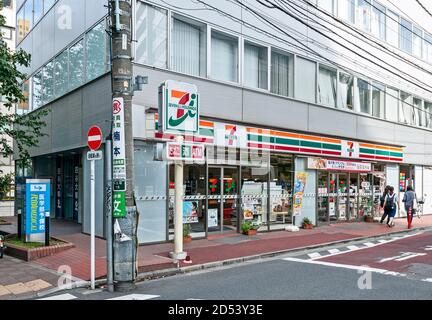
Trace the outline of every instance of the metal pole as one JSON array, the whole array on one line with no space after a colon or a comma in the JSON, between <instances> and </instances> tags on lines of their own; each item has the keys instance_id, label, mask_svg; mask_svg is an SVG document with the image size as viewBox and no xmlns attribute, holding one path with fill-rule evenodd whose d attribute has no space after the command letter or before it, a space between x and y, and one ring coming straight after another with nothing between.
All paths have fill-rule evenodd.
<instances>
[{"instance_id":1,"label":"metal pole","mask_svg":"<svg viewBox=\"0 0 432 320\"><path fill-rule=\"evenodd\" d=\"M90 174L91 192L91 258L90 256L91 262L91 289L94 290L95 288L95 160L91 160L91 170Z\"/></svg>"},{"instance_id":2,"label":"metal pole","mask_svg":"<svg viewBox=\"0 0 432 320\"><path fill-rule=\"evenodd\" d=\"M111 137L107 137L105 145L105 203L106 225L106 238L107 260L107 287L109 292L114 292L113 275L113 229L112 206L112 144Z\"/></svg>"}]
</instances>

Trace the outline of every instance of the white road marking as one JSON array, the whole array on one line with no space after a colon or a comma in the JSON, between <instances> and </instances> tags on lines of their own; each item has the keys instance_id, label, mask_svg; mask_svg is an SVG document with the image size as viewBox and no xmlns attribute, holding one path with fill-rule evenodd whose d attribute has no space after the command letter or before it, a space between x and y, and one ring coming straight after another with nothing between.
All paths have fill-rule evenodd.
<instances>
[{"instance_id":1,"label":"white road marking","mask_svg":"<svg viewBox=\"0 0 432 320\"><path fill-rule=\"evenodd\" d=\"M157 295L153 295L139 294L130 294L128 295L122 296L114 298L106 299L107 300L146 300L153 299L161 296Z\"/></svg>"},{"instance_id":2,"label":"white road marking","mask_svg":"<svg viewBox=\"0 0 432 320\"><path fill-rule=\"evenodd\" d=\"M432 278L426 278L428 279L423 279L420 281L431 282L432 284Z\"/></svg>"},{"instance_id":3,"label":"white road marking","mask_svg":"<svg viewBox=\"0 0 432 320\"><path fill-rule=\"evenodd\" d=\"M191 298L189 298L187 299L185 300L203 300L205 299Z\"/></svg>"},{"instance_id":4,"label":"white road marking","mask_svg":"<svg viewBox=\"0 0 432 320\"><path fill-rule=\"evenodd\" d=\"M395 261L402 261L413 258L419 256L423 256L427 254L425 253L419 253L405 252L401 252L401 254L400 255L386 258L380 260L378 263L383 263L385 262L394 260Z\"/></svg>"},{"instance_id":5,"label":"white road marking","mask_svg":"<svg viewBox=\"0 0 432 320\"><path fill-rule=\"evenodd\" d=\"M425 247L424 250L428 251L432 251L432 245L429 245Z\"/></svg>"},{"instance_id":6,"label":"white road marking","mask_svg":"<svg viewBox=\"0 0 432 320\"><path fill-rule=\"evenodd\" d=\"M70 300L77 299L77 297L71 294L67 293L66 294L56 295L57 296L52 296L45 298L37 299L40 300Z\"/></svg>"},{"instance_id":7,"label":"white road marking","mask_svg":"<svg viewBox=\"0 0 432 320\"><path fill-rule=\"evenodd\" d=\"M379 243L386 243L390 240L379 239L381 240L378 240Z\"/></svg>"},{"instance_id":8,"label":"white road marking","mask_svg":"<svg viewBox=\"0 0 432 320\"><path fill-rule=\"evenodd\" d=\"M367 242L363 243L363 244L368 247L373 247L379 244L375 244L370 242Z\"/></svg>"},{"instance_id":9,"label":"white road marking","mask_svg":"<svg viewBox=\"0 0 432 320\"><path fill-rule=\"evenodd\" d=\"M96 293L99 293L103 291L103 289L97 289L95 290L87 290L80 293L83 295L88 295Z\"/></svg>"},{"instance_id":10,"label":"white road marking","mask_svg":"<svg viewBox=\"0 0 432 320\"><path fill-rule=\"evenodd\" d=\"M314 252L307 255L312 259L318 258L322 257L320 253L316 252Z\"/></svg>"},{"instance_id":11,"label":"white road marking","mask_svg":"<svg viewBox=\"0 0 432 320\"><path fill-rule=\"evenodd\" d=\"M355 245L351 245L346 247L350 250L355 250L359 249L359 247Z\"/></svg>"},{"instance_id":12,"label":"white road marking","mask_svg":"<svg viewBox=\"0 0 432 320\"><path fill-rule=\"evenodd\" d=\"M339 253L341 251L338 249L330 249L327 251L331 254Z\"/></svg>"}]
</instances>

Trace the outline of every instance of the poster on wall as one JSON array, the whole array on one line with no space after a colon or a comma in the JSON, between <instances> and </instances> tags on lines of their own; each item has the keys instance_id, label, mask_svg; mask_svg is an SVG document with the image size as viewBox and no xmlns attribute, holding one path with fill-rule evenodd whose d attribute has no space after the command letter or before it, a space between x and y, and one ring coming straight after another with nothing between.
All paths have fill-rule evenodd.
<instances>
[{"instance_id":1,"label":"poster on wall","mask_svg":"<svg viewBox=\"0 0 432 320\"><path fill-rule=\"evenodd\" d=\"M255 200L253 199L244 199L243 206L243 219L246 220L252 220L254 216L254 214L256 214Z\"/></svg>"},{"instance_id":2,"label":"poster on wall","mask_svg":"<svg viewBox=\"0 0 432 320\"><path fill-rule=\"evenodd\" d=\"M295 177L294 194L293 215L294 216L299 216L301 213L302 203L307 176L307 173L303 172L297 172Z\"/></svg>"},{"instance_id":3,"label":"poster on wall","mask_svg":"<svg viewBox=\"0 0 432 320\"><path fill-rule=\"evenodd\" d=\"M185 201L183 204L183 223L198 223L198 213L197 208L198 210L198 205L196 201Z\"/></svg>"},{"instance_id":4,"label":"poster on wall","mask_svg":"<svg viewBox=\"0 0 432 320\"><path fill-rule=\"evenodd\" d=\"M208 209L207 213L208 215L208 228L217 227L218 225L218 209Z\"/></svg>"}]
</instances>

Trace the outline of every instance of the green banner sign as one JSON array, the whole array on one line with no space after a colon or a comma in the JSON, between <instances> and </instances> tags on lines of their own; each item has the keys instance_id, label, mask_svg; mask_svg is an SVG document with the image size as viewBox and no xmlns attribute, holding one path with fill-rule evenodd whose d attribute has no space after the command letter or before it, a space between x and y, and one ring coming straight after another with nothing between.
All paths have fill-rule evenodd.
<instances>
[{"instance_id":1,"label":"green banner sign","mask_svg":"<svg viewBox=\"0 0 432 320\"><path fill-rule=\"evenodd\" d=\"M126 205L125 192L121 191L114 191L113 194L113 217L116 218L124 218L126 215Z\"/></svg>"}]
</instances>

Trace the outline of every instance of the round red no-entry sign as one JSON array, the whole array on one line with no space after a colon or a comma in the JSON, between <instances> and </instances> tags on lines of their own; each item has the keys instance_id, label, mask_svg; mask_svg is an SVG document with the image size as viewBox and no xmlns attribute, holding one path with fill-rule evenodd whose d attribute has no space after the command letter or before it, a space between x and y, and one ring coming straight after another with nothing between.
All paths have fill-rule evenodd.
<instances>
[{"instance_id":1,"label":"round red no-entry sign","mask_svg":"<svg viewBox=\"0 0 432 320\"><path fill-rule=\"evenodd\" d=\"M93 151L95 151L99 149L101 145L102 141L102 133L101 129L97 126L93 126L89 129L88 133L87 138L88 147Z\"/></svg>"}]
</instances>

